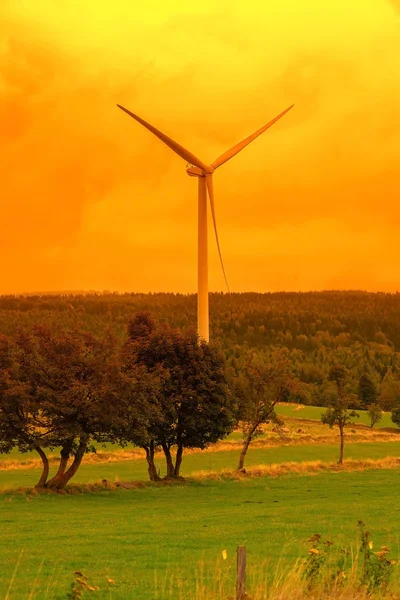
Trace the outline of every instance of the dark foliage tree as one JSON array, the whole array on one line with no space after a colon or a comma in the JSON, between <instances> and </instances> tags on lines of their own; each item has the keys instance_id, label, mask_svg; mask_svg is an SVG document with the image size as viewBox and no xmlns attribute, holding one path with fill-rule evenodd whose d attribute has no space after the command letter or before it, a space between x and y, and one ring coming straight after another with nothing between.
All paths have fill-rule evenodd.
<instances>
[{"instance_id":1,"label":"dark foliage tree","mask_svg":"<svg viewBox=\"0 0 400 600\"><path fill-rule=\"evenodd\" d=\"M400 403L400 381L393 378L385 378L381 385L379 394L377 402L382 409L386 411L391 411L395 409Z\"/></svg>"},{"instance_id":2,"label":"dark foliage tree","mask_svg":"<svg viewBox=\"0 0 400 600\"><path fill-rule=\"evenodd\" d=\"M360 403L360 408L366 409L370 405L376 404L377 400L377 391L375 385L368 375L364 374L359 378L358 392L358 396Z\"/></svg>"},{"instance_id":3,"label":"dark foliage tree","mask_svg":"<svg viewBox=\"0 0 400 600\"><path fill-rule=\"evenodd\" d=\"M400 404L392 409L391 418L392 422L399 427L400 427Z\"/></svg>"},{"instance_id":4,"label":"dark foliage tree","mask_svg":"<svg viewBox=\"0 0 400 600\"><path fill-rule=\"evenodd\" d=\"M352 419L360 416L354 410L350 410L350 406L354 405L355 401L354 396L348 390L346 385L348 381L349 375L347 369L342 365L336 365L330 369L329 376L330 381L334 382L336 386L336 393L334 397L331 397L331 404L325 412L321 416L322 423L327 424L332 429L334 425L338 425L340 436L340 451L338 464L343 465L344 449L344 433L345 427L349 425Z\"/></svg>"},{"instance_id":5,"label":"dark foliage tree","mask_svg":"<svg viewBox=\"0 0 400 600\"><path fill-rule=\"evenodd\" d=\"M39 405L29 392L29 386L22 380L19 365L17 348L13 339L5 336L0 336L0 453L9 453L15 446L23 453L34 450L38 453L42 461L43 469L37 487L45 484L49 471L49 463L46 455L42 447L47 443L48 425L42 417Z\"/></svg>"},{"instance_id":6,"label":"dark foliage tree","mask_svg":"<svg viewBox=\"0 0 400 600\"><path fill-rule=\"evenodd\" d=\"M153 418L145 436L133 434L131 441L145 449L150 479L158 479L154 463L154 451L160 445L166 458L167 470L167 477L179 477L184 448L202 448L221 439L230 433L234 424L233 398L229 391L223 354L212 344L207 344L199 340L197 335L191 330L183 331L175 330L165 325L142 327L151 321L147 314L140 313L130 322L128 330L131 336L125 347L125 363L127 371L131 366L144 367L160 381L158 396L152 407ZM172 454L172 447L176 447L175 463Z\"/></svg>"},{"instance_id":7,"label":"dark foliage tree","mask_svg":"<svg viewBox=\"0 0 400 600\"><path fill-rule=\"evenodd\" d=\"M143 338L144 340L150 336L154 332L156 328L156 324L150 312L141 312L136 315L128 324L127 330L129 339L137 342Z\"/></svg>"},{"instance_id":8,"label":"dark foliage tree","mask_svg":"<svg viewBox=\"0 0 400 600\"><path fill-rule=\"evenodd\" d=\"M20 379L27 391L28 399L35 407L35 436L39 430L42 434L40 449L60 447L60 460L56 474L46 482L44 474L39 485L61 490L76 473L86 452L94 449L93 442L116 441L124 429L128 417L132 426L140 427L147 425L146 406L147 397L140 378L135 380L131 375L128 380L120 369L119 346L112 337L101 340L86 332L55 332L46 327L35 327L32 332L20 334L16 340Z\"/></svg>"}]
</instances>

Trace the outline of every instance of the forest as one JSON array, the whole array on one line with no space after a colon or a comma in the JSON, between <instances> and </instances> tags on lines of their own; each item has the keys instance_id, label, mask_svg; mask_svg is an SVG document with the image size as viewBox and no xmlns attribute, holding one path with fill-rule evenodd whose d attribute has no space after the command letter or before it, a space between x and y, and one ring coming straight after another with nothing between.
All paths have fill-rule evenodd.
<instances>
[{"instance_id":1,"label":"forest","mask_svg":"<svg viewBox=\"0 0 400 600\"><path fill-rule=\"evenodd\" d=\"M243 352L253 351L265 362L279 349L286 350L293 374L304 384L297 394L292 394L289 400L320 406L329 406L329 370L337 364L344 366L350 374L350 386L354 394L359 394L361 378L371 381L372 394L384 410L391 410L400 400L400 294L328 291L303 293L276 293L210 294L210 318L211 338L218 343L233 366L240 369ZM122 294L102 293L47 294L0 297L0 333L11 335L22 329L41 324L66 330L86 330L101 338L110 333L121 339L125 337L127 324L138 311L149 311L157 321L182 330L196 327L196 296L164 293L150 294Z\"/></svg>"}]
</instances>

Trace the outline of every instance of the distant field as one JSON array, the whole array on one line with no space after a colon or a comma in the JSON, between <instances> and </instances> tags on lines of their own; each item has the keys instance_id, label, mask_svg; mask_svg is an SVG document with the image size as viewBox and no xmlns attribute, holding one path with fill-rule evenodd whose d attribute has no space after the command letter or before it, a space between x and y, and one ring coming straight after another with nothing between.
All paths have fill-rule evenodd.
<instances>
[{"instance_id":1,"label":"distant field","mask_svg":"<svg viewBox=\"0 0 400 600\"><path fill-rule=\"evenodd\" d=\"M311 444L299 446L282 446L267 448L249 449L246 463L248 467L260 464L274 464L292 461L299 462L321 460L327 462L336 461L338 457L338 444ZM144 459L126 461L89 464L83 463L77 474L71 482L85 483L97 481L104 478L113 481L117 478L122 481L143 480L148 480L146 463ZM184 455L182 467L182 476L189 476L199 471L220 471L224 469L234 470L237 465L239 451L219 451L217 452L203 452ZM377 443L356 443L348 444L345 448L345 457L359 459L371 458L376 459L400 455L400 444L396 442L379 442ZM39 469L28 469L0 470L0 489L19 487L32 487L37 481L39 477ZM155 461L163 477L165 474L165 461L161 457Z\"/></svg>"},{"instance_id":2,"label":"distant field","mask_svg":"<svg viewBox=\"0 0 400 600\"><path fill-rule=\"evenodd\" d=\"M201 560L205 581L212 577L218 564L223 574L228 596L233 596L234 555L237 544L247 544L249 567L267 558L273 568L281 557L291 565L296 557L307 555L307 538L315 532L331 537L337 548L356 543L357 520L362 519L367 524L376 548L385 543L391 548L393 557L399 557L400 506L393 500L400 495L400 472L396 470L347 473L332 473L313 476L250 479L243 481L205 481L195 484L150 487L136 490L66 496L46 495L27 499L24 495L0 496L1 550L0 590L5 594L21 551L20 565L11 589L10 600L64 598L76 568L89 577L92 584L97 585L106 593L92 596L122 600L129 598L175 600L187 590L193 590L195 577ZM227 549L228 559L222 562L221 551ZM107 585L106 578L114 580L115 584ZM30 594L35 584L37 593Z\"/></svg>"},{"instance_id":3,"label":"distant field","mask_svg":"<svg viewBox=\"0 0 400 600\"><path fill-rule=\"evenodd\" d=\"M293 405L288 404L286 405L277 405L276 412L284 417L293 417L320 420L322 412L326 410L325 408L310 406L305 406L293 404ZM384 412L382 419L375 427L375 429L386 427L396 427L391 420L391 412ZM354 422L367 425L370 425L370 423L367 412L365 411L358 410L359 418L354 418Z\"/></svg>"}]
</instances>

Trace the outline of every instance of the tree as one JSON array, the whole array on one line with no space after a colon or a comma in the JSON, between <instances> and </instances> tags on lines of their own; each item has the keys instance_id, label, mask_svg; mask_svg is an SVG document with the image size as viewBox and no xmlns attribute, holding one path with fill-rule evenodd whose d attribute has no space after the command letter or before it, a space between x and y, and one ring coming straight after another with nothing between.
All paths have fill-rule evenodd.
<instances>
[{"instance_id":1,"label":"tree","mask_svg":"<svg viewBox=\"0 0 400 600\"><path fill-rule=\"evenodd\" d=\"M349 406L354 404L354 396L348 392L346 385L348 380L348 371L344 366L340 365L332 366L329 372L329 380L336 384L336 396L331 399L331 404L321 416L322 423L327 424L332 429L334 425L338 425L340 436L340 451L338 464L343 465L344 447L344 428L349 425L352 419L359 416L354 410L349 410Z\"/></svg>"},{"instance_id":2,"label":"tree","mask_svg":"<svg viewBox=\"0 0 400 600\"><path fill-rule=\"evenodd\" d=\"M287 351L277 350L265 361L261 359L255 353L251 353L247 358L235 381L235 390L238 401L238 418L243 426L243 443L239 459L237 470L243 470L246 455L251 442L260 432L260 426L271 421L281 423L275 412L275 407L278 402L286 400L291 392L294 393L299 384L290 372Z\"/></svg>"},{"instance_id":3,"label":"tree","mask_svg":"<svg viewBox=\"0 0 400 600\"><path fill-rule=\"evenodd\" d=\"M140 380L126 379L120 368L119 348L115 339L109 336L101 340L86 332L66 332L52 331L46 327L35 327L32 331L20 334L16 341L18 350L19 376L34 410L35 421L32 435L37 438L40 432L40 448L44 454L44 449L60 447L60 460L56 474L49 480L43 475L39 485L61 490L76 473L86 452L94 449L93 442L116 441L129 420L131 426L140 427L145 421L146 393Z\"/></svg>"},{"instance_id":4,"label":"tree","mask_svg":"<svg viewBox=\"0 0 400 600\"><path fill-rule=\"evenodd\" d=\"M0 336L0 453L8 453L16 446L22 453L34 450L38 453L42 461L43 469L37 485L39 488L46 482L49 471L49 463L47 457L42 448L46 437L46 430L41 421L40 411L37 403L30 395L27 385L21 380L18 359L17 349L13 339L6 336Z\"/></svg>"},{"instance_id":5,"label":"tree","mask_svg":"<svg viewBox=\"0 0 400 600\"><path fill-rule=\"evenodd\" d=\"M380 391L377 402L382 409L386 411L391 411L395 409L400 402L400 381L395 379L385 379L380 386Z\"/></svg>"},{"instance_id":6,"label":"tree","mask_svg":"<svg viewBox=\"0 0 400 600\"><path fill-rule=\"evenodd\" d=\"M377 423L381 421L383 413L381 407L377 404L370 404L367 409L367 413L369 417L370 421L370 427L373 428Z\"/></svg>"},{"instance_id":7,"label":"tree","mask_svg":"<svg viewBox=\"0 0 400 600\"><path fill-rule=\"evenodd\" d=\"M167 469L167 477L179 477L184 448L204 448L229 434L234 426L233 398L230 393L226 376L224 356L214 344L208 344L200 340L193 330L181 331L165 325L156 325L148 313L138 313L128 326L129 338L125 347L125 367L128 373L131 366L144 367L159 380L158 394L152 405L152 416L146 433L138 435L134 432L130 440L145 449L150 479L154 480L158 478L154 463L154 454L157 447L161 446L166 459ZM171 450L176 447L175 463Z\"/></svg>"},{"instance_id":8,"label":"tree","mask_svg":"<svg viewBox=\"0 0 400 600\"><path fill-rule=\"evenodd\" d=\"M391 418L392 422L399 427L400 427L400 404L392 409Z\"/></svg>"},{"instance_id":9,"label":"tree","mask_svg":"<svg viewBox=\"0 0 400 600\"><path fill-rule=\"evenodd\" d=\"M358 397L362 408L366 409L370 405L375 405L377 400L377 391L376 387L371 379L364 373L359 380L358 393Z\"/></svg>"},{"instance_id":10,"label":"tree","mask_svg":"<svg viewBox=\"0 0 400 600\"><path fill-rule=\"evenodd\" d=\"M324 381L325 377L323 372L321 368L315 364L309 363L303 363L300 373L300 380L305 383L321 385Z\"/></svg>"}]
</instances>

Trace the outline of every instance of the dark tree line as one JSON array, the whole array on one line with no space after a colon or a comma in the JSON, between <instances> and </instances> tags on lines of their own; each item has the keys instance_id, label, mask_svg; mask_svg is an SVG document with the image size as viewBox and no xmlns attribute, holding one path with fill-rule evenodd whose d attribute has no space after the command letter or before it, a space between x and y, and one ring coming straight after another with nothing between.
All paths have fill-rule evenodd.
<instances>
[{"instance_id":1,"label":"dark tree line","mask_svg":"<svg viewBox=\"0 0 400 600\"><path fill-rule=\"evenodd\" d=\"M210 294L211 328L213 336L229 341L226 348L236 342L240 345L247 343L253 347L260 345L274 345L283 342L287 347L310 351L321 345L329 347L352 345L357 342L364 346L370 344L386 345L400 351L400 294L328 291L301 293L270 293ZM58 313L58 319L71 322L78 315L96 328L95 318L115 324L122 317L125 324L135 312L149 311L157 321L164 321L176 328L194 327L196 323L196 295L158 293L152 294L79 294L46 294L31 296L0 296L0 313L7 313L9 322L15 313L25 314L28 320L37 318L39 312L51 319L54 313Z\"/></svg>"},{"instance_id":2,"label":"dark tree line","mask_svg":"<svg viewBox=\"0 0 400 600\"><path fill-rule=\"evenodd\" d=\"M234 360L242 356L244 351L253 351L266 362L278 349L287 348L290 352L290 363L293 375L305 384L302 401L317 406L328 406L326 388L330 386L329 371L334 365L341 364L349 371L349 383L353 393L358 393L360 378L366 375L377 390L377 404L390 411L400 400L400 294L376 294L360 292L322 292L318 293L230 294L210 294L211 338L217 340L227 357ZM138 312L149 311L156 321L184 331L196 325L196 299L195 295L167 294L109 294L17 296L0 296L0 333L12 335L20 328L30 328L35 324L42 323L69 331L76 329L89 331L102 338L105 331L110 331L122 341L126 335L126 323Z\"/></svg>"},{"instance_id":3,"label":"dark tree line","mask_svg":"<svg viewBox=\"0 0 400 600\"><path fill-rule=\"evenodd\" d=\"M122 343L110 335L100 338L83 331L65 332L38 325L13 337L0 336L0 452L6 453L16 447L22 452L36 451L42 460L43 469L37 486L61 490L76 473L86 452L94 451L94 443L115 442L122 444L132 443L145 449L150 479L159 479L154 463L154 451L161 446L165 454L168 477L179 477L184 448L203 448L229 434L235 424L235 403L227 382L224 356L216 347L200 342L195 332L174 330L167 326L157 326L147 314L139 314L129 325L127 339ZM48 451L59 448L59 463L55 474L49 479ZM175 463L172 457L171 448L176 448Z\"/></svg>"}]
</instances>

